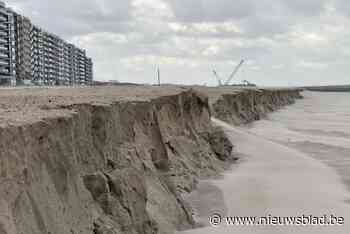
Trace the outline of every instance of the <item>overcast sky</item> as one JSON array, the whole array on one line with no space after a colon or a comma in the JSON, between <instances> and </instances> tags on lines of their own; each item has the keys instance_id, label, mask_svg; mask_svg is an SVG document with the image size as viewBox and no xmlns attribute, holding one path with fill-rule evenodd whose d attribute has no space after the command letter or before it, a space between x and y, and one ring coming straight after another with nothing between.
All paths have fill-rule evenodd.
<instances>
[{"instance_id":1,"label":"overcast sky","mask_svg":"<svg viewBox=\"0 0 350 234\"><path fill-rule=\"evenodd\" d=\"M350 2L346 0L129 0L4 0L7 4L22 14L31 18L34 23L86 49L89 56L94 60L95 80L114 80L143 83L155 83L155 70L159 64L163 82L171 83L216 85L216 81L212 74L212 69L216 69L221 77L226 79L241 59L247 61L235 78L235 83L245 79L260 85L340 84L345 83L350 84Z\"/></svg>"}]
</instances>

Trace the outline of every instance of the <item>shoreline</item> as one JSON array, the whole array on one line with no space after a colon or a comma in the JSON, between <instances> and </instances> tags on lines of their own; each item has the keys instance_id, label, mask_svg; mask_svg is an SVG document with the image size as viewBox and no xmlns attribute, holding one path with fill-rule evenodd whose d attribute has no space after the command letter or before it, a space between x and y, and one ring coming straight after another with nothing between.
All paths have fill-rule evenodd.
<instances>
[{"instance_id":1,"label":"shoreline","mask_svg":"<svg viewBox=\"0 0 350 234\"><path fill-rule=\"evenodd\" d=\"M214 121L223 126L231 141L237 145L237 151L246 155L246 160L240 164L233 170L224 173L224 178L208 182L211 187L216 187L223 194L226 213L215 209L217 204L210 202L221 198L216 196L217 192L209 199L203 199L201 204L195 205L208 207L205 212L200 214L200 220L206 222L206 227L179 232L185 234L232 233L233 230L242 233L292 233L296 231L300 233L346 233L349 226L345 221L346 226L334 227L301 227L293 226L287 227L265 226L226 226L210 227L208 219L210 214L219 212L222 216L265 216L269 215L280 216L288 216L311 215L318 216L334 214L344 217L346 221L350 216L350 206L345 205L345 200L350 196L336 171L317 160L286 146L278 144L248 132L246 128L233 127L221 122ZM200 200L195 193L192 200ZM207 181L204 182L202 190L206 189Z\"/></svg>"},{"instance_id":2,"label":"shoreline","mask_svg":"<svg viewBox=\"0 0 350 234\"><path fill-rule=\"evenodd\" d=\"M318 86L302 87L305 89L309 91L320 92L350 92L350 85L333 85L329 86Z\"/></svg>"}]
</instances>

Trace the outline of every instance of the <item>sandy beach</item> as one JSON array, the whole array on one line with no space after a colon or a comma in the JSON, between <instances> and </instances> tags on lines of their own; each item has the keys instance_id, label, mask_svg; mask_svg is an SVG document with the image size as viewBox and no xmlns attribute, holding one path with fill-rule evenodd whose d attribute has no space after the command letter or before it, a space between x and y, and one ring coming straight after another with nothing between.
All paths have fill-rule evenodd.
<instances>
[{"instance_id":1,"label":"sandy beach","mask_svg":"<svg viewBox=\"0 0 350 234\"><path fill-rule=\"evenodd\" d=\"M218 180L204 181L199 185L198 192L193 193L188 199L195 208L197 220L207 227L182 232L187 234L200 233L319 233L349 233L350 205L346 202L350 197L345 183L347 178L345 171L350 140L347 136L348 125L343 117L348 115L345 107L347 98L346 94L323 94L305 93L305 99L276 113L270 115L268 119L256 122L248 127L233 127L222 122L214 119L215 123L224 127L232 142L237 146L236 150L241 156L240 162ZM345 224L337 226L286 226L274 225L260 226L256 225L246 226L230 226L223 221L221 225L214 227L210 226L208 217L214 213L219 213L223 216L265 216L269 215L283 217L310 215L316 216L331 215L345 218Z\"/></svg>"}]
</instances>

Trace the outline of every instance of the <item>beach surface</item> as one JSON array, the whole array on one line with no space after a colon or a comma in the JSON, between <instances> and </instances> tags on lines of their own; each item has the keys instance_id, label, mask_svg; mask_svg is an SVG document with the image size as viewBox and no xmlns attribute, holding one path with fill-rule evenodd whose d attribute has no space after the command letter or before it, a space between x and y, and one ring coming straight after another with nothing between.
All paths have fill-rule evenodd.
<instances>
[{"instance_id":1,"label":"beach surface","mask_svg":"<svg viewBox=\"0 0 350 234\"><path fill-rule=\"evenodd\" d=\"M349 233L350 207L348 202L350 195L348 188L350 139L349 123L345 120L350 114L350 110L346 107L350 94L327 93L323 94L304 92L305 99L292 106L283 109L268 116L268 118L243 127L234 127L214 119L213 121L224 128L241 158L238 164L234 165L232 169L224 174L222 178L215 180L203 181L199 184L198 189L187 198L194 208L196 219L203 227L183 232L188 234L203 233L335 233ZM338 218L344 219L344 224L340 225L228 225L225 220L225 216L288 217L299 217L303 215L317 217L333 215ZM208 219L214 214L220 214L222 218L221 223L213 228Z\"/></svg>"}]
</instances>

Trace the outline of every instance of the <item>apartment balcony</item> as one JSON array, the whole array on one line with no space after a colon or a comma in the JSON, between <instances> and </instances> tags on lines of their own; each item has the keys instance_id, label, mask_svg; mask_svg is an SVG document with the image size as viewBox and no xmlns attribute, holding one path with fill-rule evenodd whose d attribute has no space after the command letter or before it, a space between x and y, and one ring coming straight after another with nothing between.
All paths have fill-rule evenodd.
<instances>
[{"instance_id":1,"label":"apartment balcony","mask_svg":"<svg viewBox=\"0 0 350 234\"><path fill-rule=\"evenodd\" d=\"M8 30L9 29L9 25L5 23L0 23L0 30Z\"/></svg>"},{"instance_id":2,"label":"apartment balcony","mask_svg":"<svg viewBox=\"0 0 350 234\"><path fill-rule=\"evenodd\" d=\"M7 10L3 8L0 8L0 14L2 14L4 16L8 16L8 14L9 14Z\"/></svg>"},{"instance_id":3,"label":"apartment balcony","mask_svg":"<svg viewBox=\"0 0 350 234\"><path fill-rule=\"evenodd\" d=\"M0 79L5 78L2 76L7 76L7 80L8 79L12 76L11 75L10 71L5 69L5 70L0 69Z\"/></svg>"},{"instance_id":4,"label":"apartment balcony","mask_svg":"<svg viewBox=\"0 0 350 234\"><path fill-rule=\"evenodd\" d=\"M5 39L1 38L0 39L0 45L8 45L9 43L9 41Z\"/></svg>"},{"instance_id":5,"label":"apartment balcony","mask_svg":"<svg viewBox=\"0 0 350 234\"><path fill-rule=\"evenodd\" d=\"M10 73L10 67L8 65L6 66L7 65L1 66L0 64L0 71L8 73Z\"/></svg>"},{"instance_id":6,"label":"apartment balcony","mask_svg":"<svg viewBox=\"0 0 350 234\"><path fill-rule=\"evenodd\" d=\"M9 33L8 32L0 31L0 37L4 37L9 38Z\"/></svg>"},{"instance_id":7,"label":"apartment balcony","mask_svg":"<svg viewBox=\"0 0 350 234\"><path fill-rule=\"evenodd\" d=\"M10 56L9 53L3 52L0 51L0 61L6 61L10 60Z\"/></svg>"},{"instance_id":8,"label":"apartment balcony","mask_svg":"<svg viewBox=\"0 0 350 234\"><path fill-rule=\"evenodd\" d=\"M0 53L3 52L8 52L9 54L10 51L8 46L0 46Z\"/></svg>"},{"instance_id":9,"label":"apartment balcony","mask_svg":"<svg viewBox=\"0 0 350 234\"><path fill-rule=\"evenodd\" d=\"M0 68L9 68L10 66L10 65L9 61L4 61L0 60Z\"/></svg>"}]
</instances>

